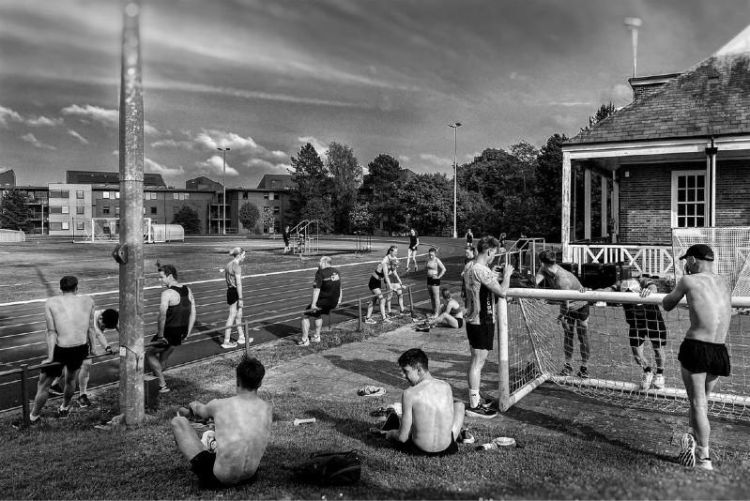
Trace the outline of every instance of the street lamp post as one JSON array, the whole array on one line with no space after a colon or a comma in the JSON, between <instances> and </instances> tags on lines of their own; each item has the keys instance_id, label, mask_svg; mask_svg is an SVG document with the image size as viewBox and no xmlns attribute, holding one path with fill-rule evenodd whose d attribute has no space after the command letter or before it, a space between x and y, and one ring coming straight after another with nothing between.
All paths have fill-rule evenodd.
<instances>
[{"instance_id":1,"label":"street lamp post","mask_svg":"<svg viewBox=\"0 0 750 501\"><path fill-rule=\"evenodd\" d=\"M226 180L226 152L231 150L229 147L223 148L218 147L217 150L222 151L223 155L223 178L222 182L223 186L222 214L222 234L226 236Z\"/></svg>"},{"instance_id":2,"label":"street lamp post","mask_svg":"<svg viewBox=\"0 0 750 501\"><path fill-rule=\"evenodd\" d=\"M453 237L454 239L458 238L457 229L457 163L456 159L457 141L457 129L463 125L459 122L455 122L455 123L447 125L454 130L454 153L453 157L454 179L454 187L453 216Z\"/></svg>"}]
</instances>

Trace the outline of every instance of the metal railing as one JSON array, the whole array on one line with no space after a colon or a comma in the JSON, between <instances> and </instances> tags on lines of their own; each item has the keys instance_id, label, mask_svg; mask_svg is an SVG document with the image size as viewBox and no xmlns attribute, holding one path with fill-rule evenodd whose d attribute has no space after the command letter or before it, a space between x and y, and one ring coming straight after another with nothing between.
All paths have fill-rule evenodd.
<instances>
[{"instance_id":1,"label":"metal railing","mask_svg":"<svg viewBox=\"0 0 750 501\"><path fill-rule=\"evenodd\" d=\"M667 246L650 246L610 244L608 245L570 245L572 256L572 261L580 267L584 264L593 263L607 264L621 262L632 267L643 274L662 276L674 272L674 260L671 247Z\"/></svg>"}]
</instances>

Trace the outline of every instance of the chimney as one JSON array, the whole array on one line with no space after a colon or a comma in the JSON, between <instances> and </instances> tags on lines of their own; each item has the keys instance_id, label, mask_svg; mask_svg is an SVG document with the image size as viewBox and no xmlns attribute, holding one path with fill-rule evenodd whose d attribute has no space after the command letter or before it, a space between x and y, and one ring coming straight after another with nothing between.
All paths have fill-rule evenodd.
<instances>
[{"instance_id":1,"label":"chimney","mask_svg":"<svg viewBox=\"0 0 750 501\"><path fill-rule=\"evenodd\" d=\"M670 73L672 74L655 75L643 77L635 77L628 79L628 81L633 91L633 101L637 103L648 97L657 93L662 89L664 85L679 77L682 73Z\"/></svg>"}]
</instances>

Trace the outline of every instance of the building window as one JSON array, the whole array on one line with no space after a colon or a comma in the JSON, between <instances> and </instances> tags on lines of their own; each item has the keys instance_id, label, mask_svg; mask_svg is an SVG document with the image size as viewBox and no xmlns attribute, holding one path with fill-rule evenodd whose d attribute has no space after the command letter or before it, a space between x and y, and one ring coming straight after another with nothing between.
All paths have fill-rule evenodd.
<instances>
[{"instance_id":1,"label":"building window","mask_svg":"<svg viewBox=\"0 0 750 501\"><path fill-rule=\"evenodd\" d=\"M120 215L120 208L121 207L117 206L115 208L115 215L118 216Z\"/></svg>"},{"instance_id":2,"label":"building window","mask_svg":"<svg viewBox=\"0 0 750 501\"><path fill-rule=\"evenodd\" d=\"M62 207L58 206L50 206L49 209L49 213L52 214L61 214L62 212Z\"/></svg>"},{"instance_id":3,"label":"building window","mask_svg":"<svg viewBox=\"0 0 750 501\"><path fill-rule=\"evenodd\" d=\"M153 206L151 207L150 208L150 213L153 215L157 215L157 207Z\"/></svg>"},{"instance_id":4,"label":"building window","mask_svg":"<svg viewBox=\"0 0 750 501\"><path fill-rule=\"evenodd\" d=\"M189 200L189 193L185 193L184 195L184 199L187 200Z\"/></svg>"},{"instance_id":5,"label":"building window","mask_svg":"<svg viewBox=\"0 0 750 501\"><path fill-rule=\"evenodd\" d=\"M70 209L69 206L63 206L61 207L62 211L62 214L68 214L70 213Z\"/></svg>"},{"instance_id":6,"label":"building window","mask_svg":"<svg viewBox=\"0 0 750 501\"><path fill-rule=\"evenodd\" d=\"M269 195L268 193L264 193L264 199L267 200L269 199Z\"/></svg>"},{"instance_id":7,"label":"building window","mask_svg":"<svg viewBox=\"0 0 750 501\"><path fill-rule=\"evenodd\" d=\"M52 231L58 231L62 230L62 223L60 222L56 222L50 221L49 224L49 230Z\"/></svg>"},{"instance_id":8,"label":"building window","mask_svg":"<svg viewBox=\"0 0 750 501\"><path fill-rule=\"evenodd\" d=\"M76 198L79 199L84 199L84 190L76 190Z\"/></svg>"},{"instance_id":9,"label":"building window","mask_svg":"<svg viewBox=\"0 0 750 501\"><path fill-rule=\"evenodd\" d=\"M83 206L77 206L76 209L76 213L77 215L81 215L85 214L85 207Z\"/></svg>"},{"instance_id":10,"label":"building window","mask_svg":"<svg viewBox=\"0 0 750 501\"><path fill-rule=\"evenodd\" d=\"M174 200L178 200L179 198L178 193L173 193L173 198Z\"/></svg>"},{"instance_id":11,"label":"building window","mask_svg":"<svg viewBox=\"0 0 750 501\"><path fill-rule=\"evenodd\" d=\"M242 198L244 199L248 199L248 192L243 192L243 194Z\"/></svg>"},{"instance_id":12,"label":"building window","mask_svg":"<svg viewBox=\"0 0 750 501\"><path fill-rule=\"evenodd\" d=\"M82 221L77 221L76 224L76 230L78 231L82 231L85 229L84 222Z\"/></svg>"},{"instance_id":13,"label":"building window","mask_svg":"<svg viewBox=\"0 0 750 501\"><path fill-rule=\"evenodd\" d=\"M104 191L102 194L102 197L105 199L109 199L110 197L110 193L108 191Z\"/></svg>"},{"instance_id":14,"label":"building window","mask_svg":"<svg viewBox=\"0 0 750 501\"><path fill-rule=\"evenodd\" d=\"M273 209L273 213L276 214L280 214L280 207L276 206Z\"/></svg>"},{"instance_id":15,"label":"building window","mask_svg":"<svg viewBox=\"0 0 750 501\"><path fill-rule=\"evenodd\" d=\"M102 214L107 215L111 214L110 213L110 207L107 205L102 207Z\"/></svg>"},{"instance_id":16,"label":"building window","mask_svg":"<svg viewBox=\"0 0 750 501\"><path fill-rule=\"evenodd\" d=\"M64 230L69 230L70 228L69 222L65 221L61 222L61 229Z\"/></svg>"},{"instance_id":17,"label":"building window","mask_svg":"<svg viewBox=\"0 0 750 501\"><path fill-rule=\"evenodd\" d=\"M706 227L706 201L705 170L695 170L693 171L672 171L672 201L671 205L672 219L672 226L681 228L690 227Z\"/></svg>"},{"instance_id":18,"label":"building window","mask_svg":"<svg viewBox=\"0 0 750 501\"><path fill-rule=\"evenodd\" d=\"M115 197L117 199L121 198L120 197L120 192L118 191L113 193L115 194Z\"/></svg>"}]
</instances>

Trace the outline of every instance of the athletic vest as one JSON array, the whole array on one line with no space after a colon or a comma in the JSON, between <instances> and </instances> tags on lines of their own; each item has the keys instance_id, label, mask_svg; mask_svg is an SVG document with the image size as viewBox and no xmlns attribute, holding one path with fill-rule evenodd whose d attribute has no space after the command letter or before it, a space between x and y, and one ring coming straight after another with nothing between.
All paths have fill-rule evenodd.
<instances>
[{"instance_id":1,"label":"athletic vest","mask_svg":"<svg viewBox=\"0 0 750 501\"><path fill-rule=\"evenodd\" d=\"M166 338L170 334L182 336L186 335L191 311L191 303L189 297L189 288L186 286L179 287L173 286L169 289L176 291L180 296L180 302L175 305L170 305L167 309L165 321L164 334Z\"/></svg>"}]
</instances>

